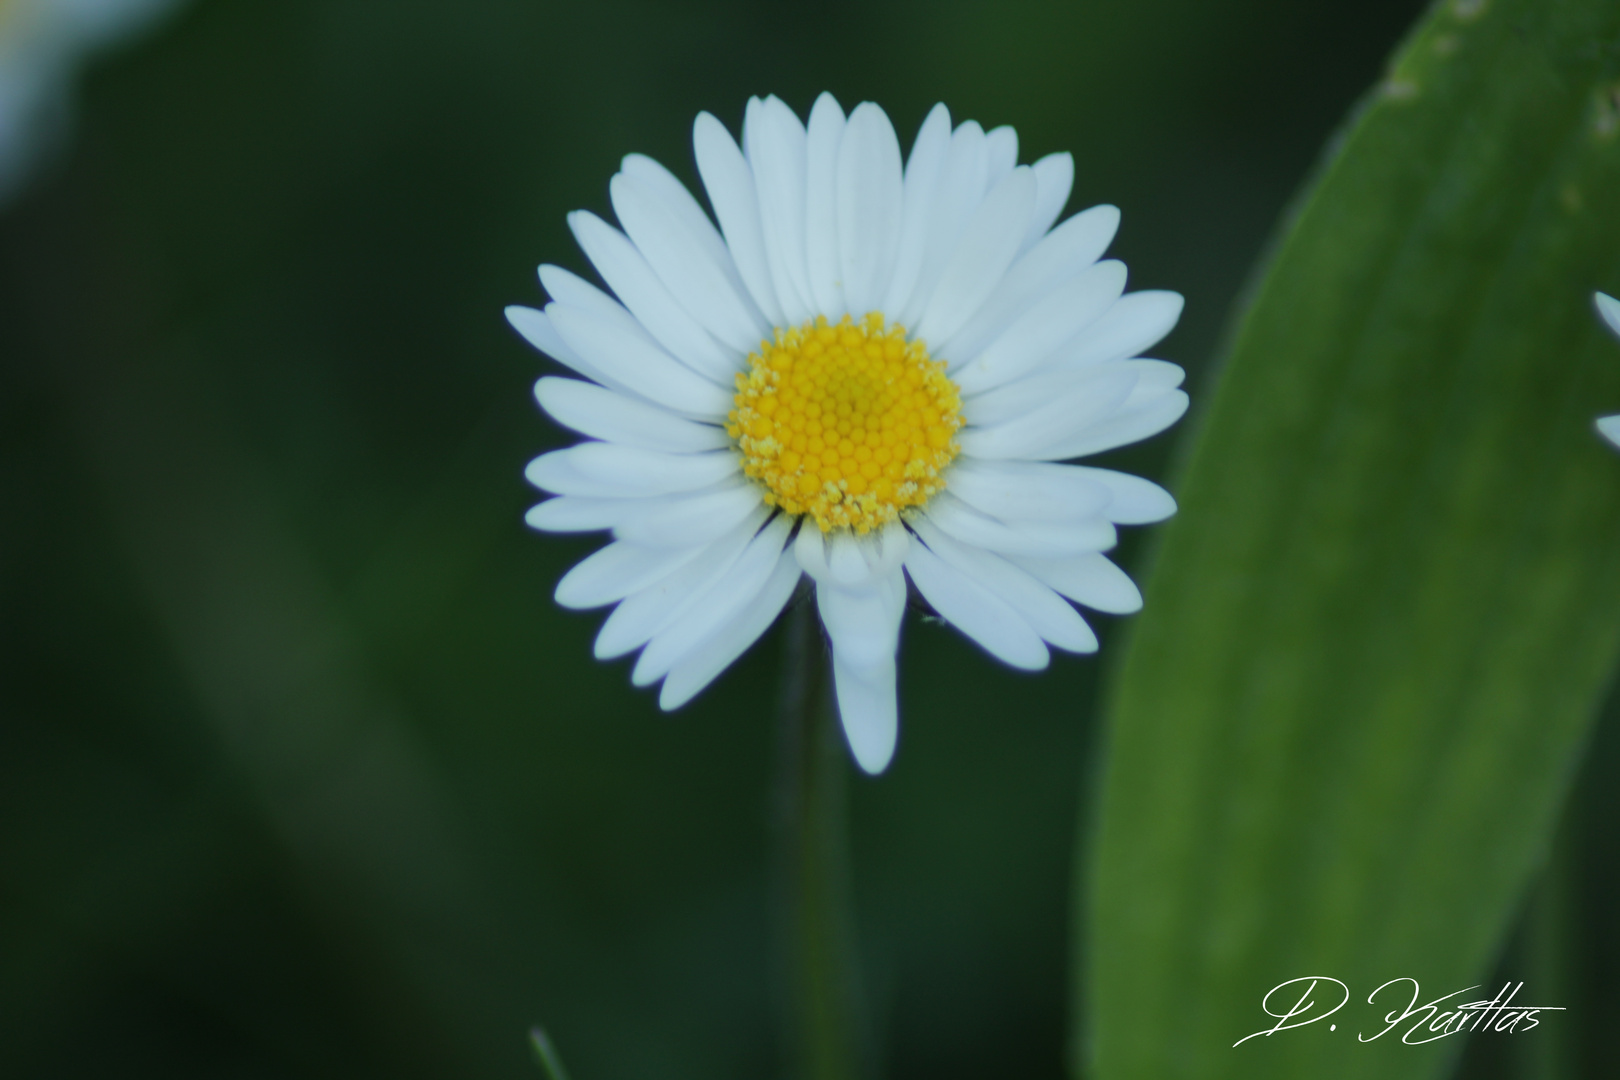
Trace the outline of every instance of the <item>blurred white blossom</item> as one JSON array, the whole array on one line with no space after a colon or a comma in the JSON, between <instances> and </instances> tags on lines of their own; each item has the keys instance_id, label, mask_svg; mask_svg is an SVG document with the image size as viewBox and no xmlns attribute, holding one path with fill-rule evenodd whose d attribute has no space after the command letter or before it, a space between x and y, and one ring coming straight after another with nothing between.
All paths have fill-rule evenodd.
<instances>
[{"instance_id":1,"label":"blurred white blossom","mask_svg":"<svg viewBox=\"0 0 1620 1080\"><path fill-rule=\"evenodd\" d=\"M73 83L82 63L95 52L134 33L177 4L177 0L0 0L0 203L16 191L32 164L66 129Z\"/></svg>"},{"instance_id":2,"label":"blurred white blossom","mask_svg":"<svg viewBox=\"0 0 1620 1080\"><path fill-rule=\"evenodd\" d=\"M1602 292L1596 292L1593 299L1598 314L1609 329L1620 337L1620 301ZM1598 417L1594 424L1600 434L1616 446L1620 446L1620 414Z\"/></svg>"}]
</instances>

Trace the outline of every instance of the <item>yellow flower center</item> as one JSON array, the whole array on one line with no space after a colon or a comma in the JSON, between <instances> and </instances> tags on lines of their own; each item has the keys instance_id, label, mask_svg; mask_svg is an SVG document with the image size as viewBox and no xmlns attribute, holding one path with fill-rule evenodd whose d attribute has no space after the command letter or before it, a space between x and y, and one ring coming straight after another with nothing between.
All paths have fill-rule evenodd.
<instances>
[{"instance_id":1,"label":"yellow flower center","mask_svg":"<svg viewBox=\"0 0 1620 1080\"><path fill-rule=\"evenodd\" d=\"M745 473L765 488L764 501L792 515L811 515L823 532L846 527L862 534L897 519L904 508L921 505L945 486L941 473L959 452L954 436L962 423L959 390L919 340L907 342L903 326L887 326L881 313L869 313L859 323L846 316L835 325L822 316L800 326L781 330L748 358L749 370L736 376L737 392L726 428L743 455Z\"/></svg>"}]
</instances>

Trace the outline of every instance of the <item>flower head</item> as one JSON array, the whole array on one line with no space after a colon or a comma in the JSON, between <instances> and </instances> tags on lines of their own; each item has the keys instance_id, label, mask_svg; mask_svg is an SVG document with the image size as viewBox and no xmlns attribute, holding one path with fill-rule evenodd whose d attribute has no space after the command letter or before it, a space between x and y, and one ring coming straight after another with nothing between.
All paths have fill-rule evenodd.
<instances>
[{"instance_id":1,"label":"flower head","mask_svg":"<svg viewBox=\"0 0 1620 1080\"><path fill-rule=\"evenodd\" d=\"M937 613L999 659L1024 670L1046 667L1050 647L1090 653L1098 641L1072 603L1120 614L1140 607L1138 589L1102 553L1114 545L1117 525L1153 522L1174 513L1174 500L1155 484L1118 472L1059 463L1146 438L1172 424L1187 408L1180 367L1139 356L1173 328L1183 303L1174 292L1125 293L1125 266L1101 257L1118 227L1118 210L1100 205L1057 224L1074 177L1068 153L1019 166L1014 131L952 124L944 105L933 108L905 161L888 116L868 102L847 115L824 93L804 124L776 97L749 101L740 148L716 118L701 113L693 131L698 168L719 228L678 180L652 159L631 154L609 186L619 229L584 211L569 215L574 234L612 295L555 266L540 267L547 308L509 307L508 320L532 344L590 381L545 376L535 392L548 414L592 440L536 458L526 475L552 497L529 512L531 526L553 532L612 530L613 540L563 576L556 600L574 609L615 605L595 643L599 659L641 651L631 677L638 686L659 681L665 710L688 702L766 630L807 574L830 642L839 713L856 762L871 774L887 768L897 737L896 654L908 579Z\"/></svg>"}]
</instances>

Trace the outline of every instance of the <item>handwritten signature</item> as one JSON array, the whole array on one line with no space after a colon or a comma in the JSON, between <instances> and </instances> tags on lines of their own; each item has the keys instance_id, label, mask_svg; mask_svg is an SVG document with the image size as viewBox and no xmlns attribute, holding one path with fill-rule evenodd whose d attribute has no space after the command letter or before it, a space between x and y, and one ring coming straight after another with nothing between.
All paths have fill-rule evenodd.
<instances>
[{"instance_id":1,"label":"handwritten signature","mask_svg":"<svg viewBox=\"0 0 1620 1080\"><path fill-rule=\"evenodd\" d=\"M1366 998L1373 1005L1385 991L1403 984L1410 984L1410 1001L1403 1007L1389 1012L1382 1020L1386 1026L1371 1037L1357 1032L1358 1042L1372 1042L1412 1020L1401 1037L1401 1042L1416 1046L1467 1031L1483 1030L1510 1033L1528 1031L1539 1025L1538 1012L1565 1011L1565 1007L1519 1005L1513 1002L1524 984L1509 982L1490 999L1458 1003L1451 1000L1479 988L1479 983L1419 1005L1420 989L1417 979L1397 978L1382 984ZM1305 976L1286 981L1271 989L1262 1000L1262 1010L1278 1020L1274 1026L1245 1036L1232 1045L1237 1046L1253 1038L1302 1027L1326 1019L1344 1007L1351 997L1349 987L1338 979L1322 976ZM1290 1006L1286 1004L1303 983L1304 988ZM1329 1024L1329 1030L1336 1030L1338 1024Z\"/></svg>"}]
</instances>

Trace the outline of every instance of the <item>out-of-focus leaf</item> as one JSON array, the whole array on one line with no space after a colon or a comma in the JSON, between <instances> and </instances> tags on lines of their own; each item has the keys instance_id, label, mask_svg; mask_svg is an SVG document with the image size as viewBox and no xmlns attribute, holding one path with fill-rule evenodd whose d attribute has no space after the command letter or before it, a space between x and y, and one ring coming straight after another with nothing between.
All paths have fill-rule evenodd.
<instances>
[{"instance_id":1,"label":"out-of-focus leaf","mask_svg":"<svg viewBox=\"0 0 1620 1080\"><path fill-rule=\"evenodd\" d=\"M1402 1046L1406 1025L1368 1044L1410 988L1366 1000L1387 979L1418 979L1424 1001L1482 982L1544 848L1620 643L1620 459L1592 433L1594 415L1620 410L1620 348L1597 327L1589 294L1620 285L1620 6L1606 0L1453 0L1430 9L1324 169L1260 281L1180 488L1182 512L1167 534L1112 705L1107 764L1082 889L1082 1070L1094 1077L1431 1077L1461 1048L1462 1037ZM1277 1022L1260 1011L1267 990L1297 976L1332 976L1349 986L1349 1001L1332 1019L1232 1045ZM1488 986L1452 1002L1491 997Z\"/></svg>"}]
</instances>

